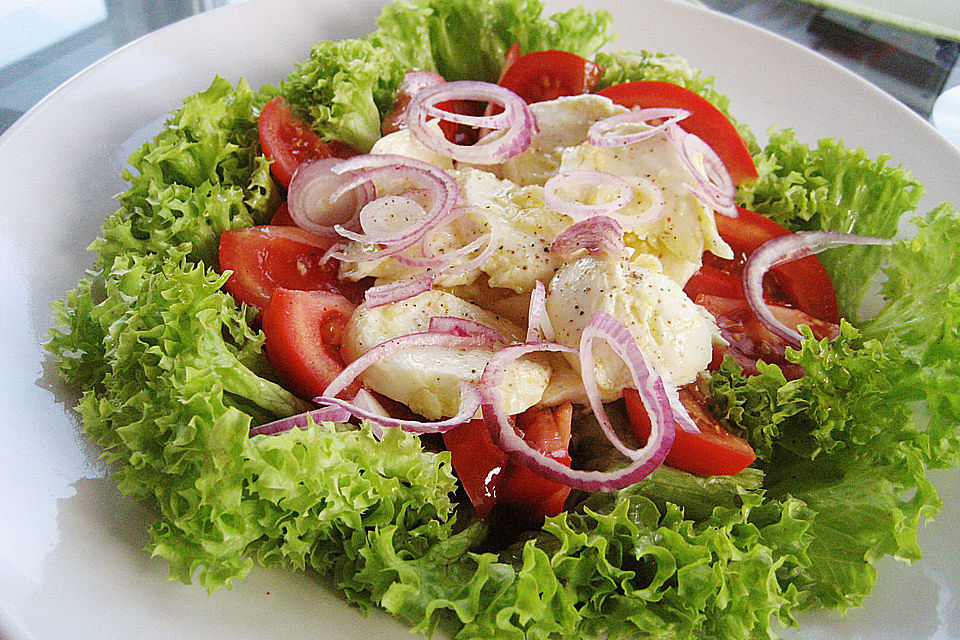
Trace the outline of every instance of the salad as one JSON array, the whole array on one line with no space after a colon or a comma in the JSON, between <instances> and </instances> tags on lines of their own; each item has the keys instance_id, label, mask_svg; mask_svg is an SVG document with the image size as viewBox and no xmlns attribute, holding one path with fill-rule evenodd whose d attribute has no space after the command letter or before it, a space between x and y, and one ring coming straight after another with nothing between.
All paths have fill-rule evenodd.
<instances>
[{"instance_id":1,"label":"salad","mask_svg":"<svg viewBox=\"0 0 960 640\"><path fill-rule=\"evenodd\" d=\"M609 18L579 9L546 19L535 2L422 2L387 7L375 32L359 40L323 43L280 85L258 89L218 79L174 114L163 131L131 157L130 187L102 229L94 275L61 301L49 344L64 379L80 390L85 431L104 448L122 493L156 502L149 551L168 560L172 576L213 589L236 585L256 561L329 574L348 602L384 608L423 633L452 626L461 637L640 636L770 637L807 607L855 607L871 591L878 557L918 558L917 526L940 506L925 470L955 465L958 453L956 379L956 212L946 205L916 218L916 239L890 244L901 216L914 210L922 189L902 170L826 139L811 149L780 130L762 148L705 78L671 55L609 52ZM885 306L872 316L858 313L879 276ZM779 259L830 244L841 247L777 266Z\"/></svg>"}]
</instances>

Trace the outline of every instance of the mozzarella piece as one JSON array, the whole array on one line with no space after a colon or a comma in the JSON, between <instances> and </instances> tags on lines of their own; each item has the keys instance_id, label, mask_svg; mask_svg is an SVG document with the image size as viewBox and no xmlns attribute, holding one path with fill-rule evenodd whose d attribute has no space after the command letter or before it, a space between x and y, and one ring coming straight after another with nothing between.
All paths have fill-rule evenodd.
<instances>
[{"instance_id":1,"label":"mozzarella piece","mask_svg":"<svg viewBox=\"0 0 960 640\"><path fill-rule=\"evenodd\" d=\"M370 154L390 154L403 156L423 161L447 170L452 169L454 165L452 160L439 154L422 144L411 132L407 127L391 133L376 141L371 149ZM426 127L433 127L442 136L439 120L434 120L426 123Z\"/></svg>"},{"instance_id":2,"label":"mozzarella piece","mask_svg":"<svg viewBox=\"0 0 960 640\"><path fill-rule=\"evenodd\" d=\"M653 268L654 262L643 265L637 262L628 264L608 258L587 256L575 260L561 268L549 286L546 306L558 343L578 348L582 330L598 310L616 317L630 331L653 368L667 381L678 386L692 382L708 365L712 356L712 342L718 331L710 315L686 296L678 284ZM617 398L624 387L632 384L629 371L606 344L596 346L597 378L602 397L607 401ZM571 358L570 363L578 370L580 360Z\"/></svg>"},{"instance_id":3,"label":"mozzarella piece","mask_svg":"<svg viewBox=\"0 0 960 640\"><path fill-rule=\"evenodd\" d=\"M438 347L424 347L398 352L385 357L369 367L362 375L364 386L404 404L427 419L435 420L455 415L460 403L459 382L477 383L494 351L485 349L462 350ZM395 337L427 330L431 317L448 316L467 319L484 324L500 332L510 341L523 341L523 331L514 324L446 292L434 290L400 302L373 308L363 304L358 307L347 324L343 336L341 350L347 362L354 360L375 346ZM550 367L534 358L526 358L515 361L507 367L500 389L506 411L511 415L519 413L539 402L550 378Z\"/></svg>"},{"instance_id":4,"label":"mozzarella piece","mask_svg":"<svg viewBox=\"0 0 960 640\"><path fill-rule=\"evenodd\" d=\"M628 225L627 243L640 254L652 255L659 260L665 273L681 286L700 268L703 251L708 250L722 258L733 258L732 251L719 235L712 210L705 208L687 189L685 184L693 184L695 179L684 165L676 148L664 133L636 143L614 147L596 147L587 143L569 148L564 152L560 166L560 171L583 170L604 171L624 178L637 192L642 192L644 182L652 182L663 194L665 209L661 218L654 223ZM635 197L632 202L617 212L620 219L641 216L649 205L649 199Z\"/></svg>"},{"instance_id":5,"label":"mozzarella piece","mask_svg":"<svg viewBox=\"0 0 960 640\"><path fill-rule=\"evenodd\" d=\"M615 104L606 97L594 94L561 97L557 99L531 104L530 108L536 118L538 129L527 150L503 163L500 168L500 175L519 185L542 185L558 171L564 149L582 144L586 141L588 129L595 123L608 117L627 111L624 107Z\"/></svg>"}]
</instances>

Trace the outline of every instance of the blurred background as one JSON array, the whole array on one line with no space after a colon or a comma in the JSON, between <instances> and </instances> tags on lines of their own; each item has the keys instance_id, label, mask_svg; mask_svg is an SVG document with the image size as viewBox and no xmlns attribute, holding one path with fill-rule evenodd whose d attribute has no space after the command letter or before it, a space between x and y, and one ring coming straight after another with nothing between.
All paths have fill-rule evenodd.
<instances>
[{"instance_id":1,"label":"blurred background","mask_svg":"<svg viewBox=\"0 0 960 640\"><path fill-rule=\"evenodd\" d=\"M955 0L809 0L698 0L701 4L773 31L831 58L890 93L939 128L944 134L960 147L960 11ZM0 0L0 132L6 129L30 107L72 75L131 40L185 17L244 0ZM896 15L897 6L907 7L907 15ZM877 14L876 6L895 13ZM843 6L847 12L830 7Z\"/></svg>"}]
</instances>

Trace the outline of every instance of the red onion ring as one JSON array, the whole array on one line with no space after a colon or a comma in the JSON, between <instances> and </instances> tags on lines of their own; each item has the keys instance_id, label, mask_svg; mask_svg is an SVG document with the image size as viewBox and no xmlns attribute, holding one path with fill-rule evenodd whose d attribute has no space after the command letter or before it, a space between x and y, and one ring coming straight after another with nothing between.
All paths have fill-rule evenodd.
<instances>
[{"instance_id":1,"label":"red onion ring","mask_svg":"<svg viewBox=\"0 0 960 640\"><path fill-rule=\"evenodd\" d=\"M331 168L342 161L336 157L306 162L298 167L291 180L288 191L288 205L291 216L297 225L316 234L329 237L337 235L335 226L340 225L346 228L356 228L360 209L375 198L375 188L371 182L362 182L348 190L340 190L346 180L333 172ZM332 197L335 192L337 197Z\"/></svg>"},{"instance_id":2,"label":"red onion ring","mask_svg":"<svg viewBox=\"0 0 960 640\"><path fill-rule=\"evenodd\" d=\"M597 215L608 215L622 208L633 199L633 190L627 182L621 178L612 174L600 171L590 170L576 170L558 174L547 180L543 187L543 196L544 204L555 211L569 216L578 221ZM608 186L618 189L618 193L610 202L599 204L589 205L563 198L558 194L563 187L593 185Z\"/></svg>"},{"instance_id":3,"label":"red onion ring","mask_svg":"<svg viewBox=\"0 0 960 640\"><path fill-rule=\"evenodd\" d=\"M534 286L529 303L527 327L526 342L534 342L540 340L541 338L552 341L556 335L545 306L546 298L546 291L545 287L541 281L537 280Z\"/></svg>"},{"instance_id":4,"label":"red onion ring","mask_svg":"<svg viewBox=\"0 0 960 640\"><path fill-rule=\"evenodd\" d=\"M324 407L287 417L251 428L249 432L250 437L261 435L267 436L274 435L288 431L294 428L306 429L310 424L311 418L314 423L327 422L333 422L342 423L348 421L350 417L350 413L338 407Z\"/></svg>"},{"instance_id":5,"label":"red onion ring","mask_svg":"<svg viewBox=\"0 0 960 640\"><path fill-rule=\"evenodd\" d=\"M765 274L773 267L817 253L827 249L849 245L894 245L894 240L851 234L835 231L803 231L771 239L755 250L747 259L742 276L743 288L748 305L759 320L772 332L795 345L799 345L802 340L801 334L778 319L772 312L763 297L762 284Z\"/></svg>"},{"instance_id":6,"label":"red onion ring","mask_svg":"<svg viewBox=\"0 0 960 640\"><path fill-rule=\"evenodd\" d=\"M574 224L559 235L550 247L551 252L561 254L571 254L581 249L585 249L595 255L605 254L617 258L627 257L627 248L623 239L623 231L619 223L611 217L605 216L596 216Z\"/></svg>"},{"instance_id":7,"label":"red onion ring","mask_svg":"<svg viewBox=\"0 0 960 640\"><path fill-rule=\"evenodd\" d=\"M488 339L491 344L507 345L510 341L502 333L484 324L468 319L449 316L436 316L431 318L428 327L428 332L448 334L460 337L483 337Z\"/></svg>"},{"instance_id":8,"label":"red onion ring","mask_svg":"<svg viewBox=\"0 0 960 640\"><path fill-rule=\"evenodd\" d=\"M510 423L508 415L504 412L502 398L497 388L509 363L527 353L545 351L577 353L575 349L554 343L536 342L510 346L495 354L485 369L479 384L482 401L483 416L494 444L503 450L509 458L548 480L590 492L621 489L641 480L661 464L672 442L674 434L669 402L663 393L663 384L642 385L641 394L651 413L652 424L656 425L646 446L638 451L627 450L633 462L625 468L610 472L586 471L569 468L528 445ZM609 423L604 413L597 416ZM595 325L593 319L587 328ZM654 376L657 383L660 379Z\"/></svg>"},{"instance_id":9,"label":"red onion ring","mask_svg":"<svg viewBox=\"0 0 960 640\"><path fill-rule=\"evenodd\" d=\"M587 140L591 145L599 147L610 147L621 146L638 142L648 139L664 131L669 127L689 116L690 112L682 109L670 108L646 108L633 110L608 117L593 124L588 131ZM649 125L649 129L633 133L611 134L610 131L624 124L640 124ZM649 121L664 118L668 119L660 124L652 125Z\"/></svg>"},{"instance_id":10,"label":"red onion ring","mask_svg":"<svg viewBox=\"0 0 960 640\"><path fill-rule=\"evenodd\" d=\"M464 261L460 260L479 248L485 240L483 236L448 254L445 260L436 267L428 268L421 274L387 284L372 287L365 292L365 302L370 306L374 307L401 301L430 290L437 278L444 276L456 276L480 267L487 262L500 245L500 235L499 226L490 218L490 232L486 237L486 246L476 257ZM416 258L411 258L409 262L414 262ZM398 253L393 258L400 258Z\"/></svg>"},{"instance_id":11,"label":"red onion ring","mask_svg":"<svg viewBox=\"0 0 960 640\"><path fill-rule=\"evenodd\" d=\"M435 152L458 161L482 165L497 164L523 152L529 145L536 130L536 120L525 101L510 90L491 83L472 81L456 81L434 85L421 90L412 97L408 109L408 127L413 135L423 144ZM440 132L426 126L429 116L437 117L452 122L497 130L501 133L486 136L473 146L459 145L447 140ZM444 111L436 107L438 103L450 100L463 100L484 101L501 105L503 112L490 116L470 116Z\"/></svg>"},{"instance_id":12,"label":"red onion ring","mask_svg":"<svg viewBox=\"0 0 960 640\"><path fill-rule=\"evenodd\" d=\"M364 371L375 363L397 352L415 348L434 346L455 349L495 349L501 345L482 332L461 337L448 333L436 333L428 331L403 335L386 341L372 348L348 365L327 387L322 395L314 399L315 403L335 406L347 410L350 414L373 421L384 426L396 426L408 431L419 433L440 432L454 427L471 419L480 407L479 394L461 387L461 407L454 418L438 422L427 422L395 419L388 416L377 416L367 408L335 397L347 387Z\"/></svg>"},{"instance_id":13,"label":"red onion ring","mask_svg":"<svg viewBox=\"0 0 960 640\"><path fill-rule=\"evenodd\" d=\"M689 433L700 433L700 429L680 400L679 391L675 386L664 381L664 388L670 404L676 423L685 431Z\"/></svg>"},{"instance_id":14,"label":"red onion ring","mask_svg":"<svg viewBox=\"0 0 960 640\"><path fill-rule=\"evenodd\" d=\"M734 218L739 216L734 203L736 188L730 175L717 153L699 137L685 131L676 125L669 125L666 130L670 139L674 144L684 165L696 180L696 185L685 184L686 188L701 204L722 214ZM703 162L696 162L697 155Z\"/></svg>"},{"instance_id":15,"label":"red onion ring","mask_svg":"<svg viewBox=\"0 0 960 640\"><path fill-rule=\"evenodd\" d=\"M404 244L408 246L420 239L425 233L436 226L454 207L459 196L459 187L455 179L439 167L416 159L390 154L356 156L336 164L330 170L337 174L352 174L331 197L338 197L343 192L365 182L371 182L376 179L389 180L410 180L421 184L433 204L420 223L398 232L360 235L338 228L338 233L344 237L363 244L374 244L391 245Z\"/></svg>"},{"instance_id":16,"label":"red onion ring","mask_svg":"<svg viewBox=\"0 0 960 640\"><path fill-rule=\"evenodd\" d=\"M443 433L472 419L480 408L480 394L474 386L465 382L460 382L460 406L457 414L449 419L430 423L416 420L401 419L383 415L376 411L356 403L333 397L323 396L316 398L316 402L332 405L344 409L353 415L385 427L396 427L412 433Z\"/></svg>"},{"instance_id":17,"label":"red onion ring","mask_svg":"<svg viewBox=\"0 0 960 640\"><path fill-rule=\"evenodd\" d=\"M675 419L662 378L647 362L634 337L624 325L614 317L603 312L596 312L581 334L579 354L580 358L581 377L589 402L601 428L612 445L634 462L631 471L631 477L637 477L634 482L645 477L663 462L673 442ZM624 445L617 435L604 409L596 379L593 343L597 338L603 339L625 363L647 410L651 421L651 434L646 445L642 449L634 450Z\"/></svg>"}]
</instances>

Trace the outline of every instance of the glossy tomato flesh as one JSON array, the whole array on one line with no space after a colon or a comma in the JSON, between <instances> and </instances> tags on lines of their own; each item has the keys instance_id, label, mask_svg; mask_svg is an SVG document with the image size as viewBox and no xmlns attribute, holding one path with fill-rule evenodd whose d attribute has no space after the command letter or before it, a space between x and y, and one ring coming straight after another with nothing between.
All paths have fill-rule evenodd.
<instances>
[{"instance_id":1,"label":"glossy tomato flesh","mask_svg":"<svg viewBox=\"0 0 960 640\"><path fill-rule=\"evenodd\" d=\"M488 518L495 506L509 511L524 522L537 522L561 512L571 487L547 480L519 464L509 460L504 452L494 444L484 420L478 419L459 426L443 434L444 443L451 454L452 464L462 485L481 518ZM573 405L567 403L553 408L532 407L515 418L515 426L530 446L567 466L572 463L568 452Z\"/></svg>"},{"instance_id":2,"label":"glossy tomato flesh","mask_svg":"<svg viewBox=\"0 0 960 640\"><path fill-rule=\"evenodd\" d=\"M596 64L572 53L554 50L548 50L521 55L512 61L509 51L500 79L499 84L517 94L529 104L555 99L564 96L578 95L591 92L602 75L603 69Z\"/></svg>"},{"instance_id":3,"label":"glossy tomato flesh","mask_svg":"<svg viewBox=\"0 0 960 640\"><path fill-rule=\"evenodd\" d=\"M608 87L597 93L609 98L615 103L628 108L645 108L660 107L679 108L689 111L690 115L678 123L682 129L699 137L719 156L736 185L758 177L757 170L747 145L731 121L710 102L698 94L679 85L664 81L633 81Z\"/></svg>"},{"instance_id":4,"label":"glossy tomato flesh","mask_svg":"<svg viewBox=\"0 0 960 640\"><path fill-rule=\"evenodd\" d=\"M331 260L323 262L322 257L335 240L317 236L297 227L267 225L226 231L221 236L219 248L220 271L232 271L225 288L239 301L256 307L262 311L266 308L275 289L317 290L338 293L358 303L363 297L364 285L338 280L338 262Z\"/></svg>"},{"instance_id":5,"label":"glossy tomato flesh","mask_svg":"<svg viewBox=\"0 0 960 640\"><path fill-rule=\"evenodd\" d=\"M664 463L674 468L698 475L735 475L748 466L757 458L754 451L746 440L727 431L713 416L703 395L692 386L679 389L681 401L701 432L697 433L688 432L677 426L674 441ZM645 444L651 433L651 423L641 397L636 389L626 388L623 393L631 426L639 442Z\"/></svg>"},{"instance_id":6,"label":"glossy tomato flesh","mask_svg":"<svg viewBox=\"0 0 960 640\"><path fill-rule=\"evenodd\" d=\"M522 519L532 522L540 522L546 517L551 517L560 513L572 487L551 481L512 461L507 467L500 483L499 504L516 512ZM550 408L533 407L516 417L516 428L530 447L570 468L572 462L569 453L569 445L571 434L572 406L569 402Z\"/></svg>"},{"instance_id":7,"label":"glossy tomato flesh","mask_svg":"<svg viewBox=\"0 0 960 640\"><path fill-rule=\"evenodd\" d=\"M265 104L258 119L258 131L263 154L272 161L270 168L275 179L284 187L288 187L295 171L304 161L335 157L347 158L359 153L348 145L340 142L323 143L306 121L294 114L288 103L279 96L272 99Z\"/></svg>"},{"instance_id":8,"label":"glossy tomato flesh","mask_svg":"<svg viewBox=\"0 0 960 640\"><path fill-rule=\"evenodd\" d=\"M815 254L771 268L764 281L765 295L782 303L793 306L818 319L835 324L839 323L839 312L835 293L830 277ZM766 241L793 233L781 225L758 213L738 207L738 217L732 218L721 215L715 215L718 232L733 250L735 257L731 260L725 260L708 253L704 255L704 266L733 274L739 279L743 271L747 258ZM727 297L733 297L725 290L705 293Z\"/></svg>"},{"instance_id":9,"label":"glossy tomato flesh","mask_svg":"<svg viewBox=\"0 0 960 640\"><path fill-rule=\"evenodd\" d=\"M340 352L340 344L344 327L355 309L355 305L339 294L326 291L301 291L278 288L273 293L263 315L262 327L265 337L265 348L271 363L291 390L302 398L311 399L323 394L328 385L345 367ZM352 386L342 393L341 397L352 399L360 388L355 381Z\"/></svg>"},{"instance_id":10,"label":"glossy tomato flesh","mask_svg":"<svg viewBox=\"0 0 960 640\"><path fill-rule=\"evenodd\" d=\"M759 372L756 364L758 360L779 366L788 380L797 379L803 375L803 368L786 360L785 353L788 343L763 325L744 300L701 294L693 300L708 311L714 318L727 345L719 347L720 355L729 355L741 365L748 374L755 374ZM795 328L805 324L810 327L815 337L819 339L836 337L840 333L837 324L828 323L813 317L800 310L776 305L768 305L775 316L788 326Z\"/></svg>"},{"instance_id":11,"label":"glossy tomato flesh","mask_svg":"<svg viewBox=\"0 0 960 640\"><path fill-rule=\"evenodd\" d=\"M480 517L484 519L488 518L498 499L500 482L508 462L506 454L492 442L489 430L482 418L469 421L443 433L443 441L451 456L452 463L460 482Z\"/></svg>"}]
</instances>

